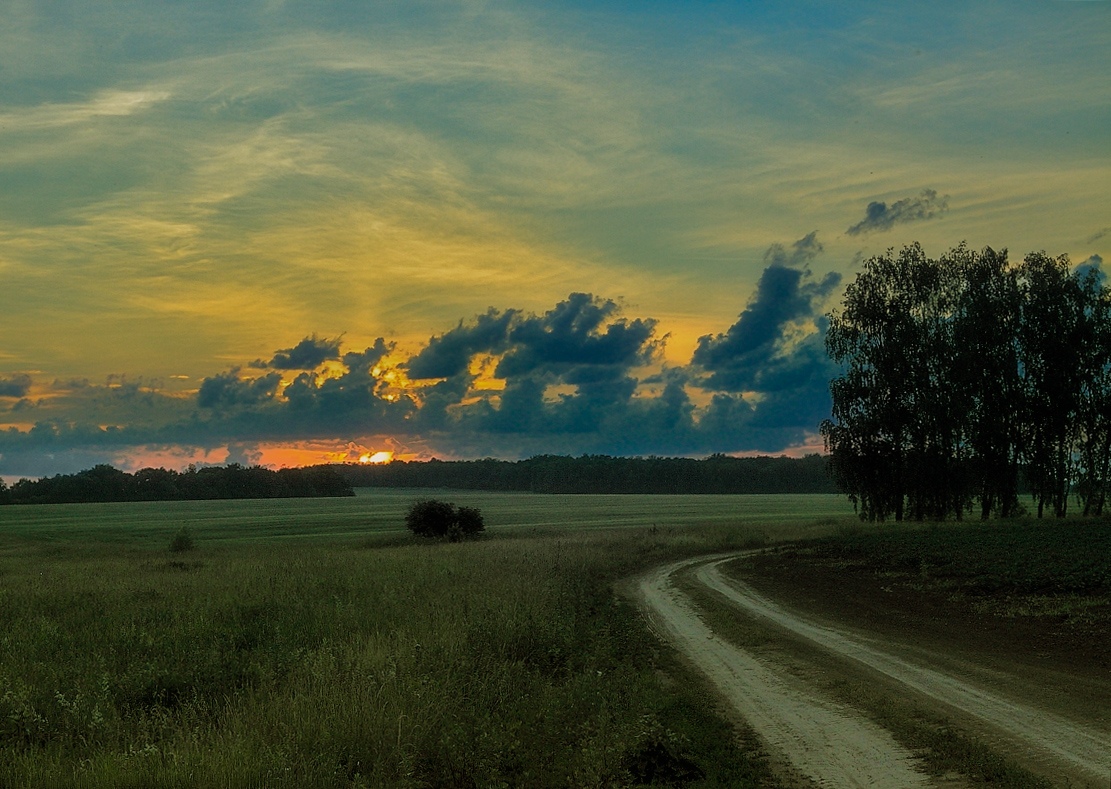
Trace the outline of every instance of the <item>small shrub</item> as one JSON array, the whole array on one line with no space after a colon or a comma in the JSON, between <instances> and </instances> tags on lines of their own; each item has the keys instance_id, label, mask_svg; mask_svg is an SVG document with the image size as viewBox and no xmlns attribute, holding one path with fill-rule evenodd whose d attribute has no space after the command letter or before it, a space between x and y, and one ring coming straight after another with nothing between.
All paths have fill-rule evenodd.
<instances>
[{"instance_id":1,"label":"small shrub","mask_svg":"<svg viewBox=\"0 0 1111 789\"><path fill-rule=\"evenodd\" d=\"M484 520L479 509L472 507L464 506L460 506L456 513L456 524L463 537L468 537L473 536L485 530Z\"/></svg>"},{"instance_id":2,"label":"small shrub","mask_svg":"<svg viewBox=\"0 0 1111 789\"><path fill-rule=\"evenodd\" d=\"M178 553L192 550L195 546L194 541L190 532L185 526L182 526L174 536L170 542L169 549L171 552Z\"/></svg>"},{"instance_id":3,"label":"small shrub","mask_svg":"<svg viewBox=\"0 0 1111 789\"><path fill-rule=\"evenodd\" d=\"M422 500L412 504L406 516L406 527L416 535L435 538L446 538L454 542L477 535L485 529L484 521L480 511L476 508L463 506L456 509L454 504L437 500Z\"/></svg>"}]
</instances>

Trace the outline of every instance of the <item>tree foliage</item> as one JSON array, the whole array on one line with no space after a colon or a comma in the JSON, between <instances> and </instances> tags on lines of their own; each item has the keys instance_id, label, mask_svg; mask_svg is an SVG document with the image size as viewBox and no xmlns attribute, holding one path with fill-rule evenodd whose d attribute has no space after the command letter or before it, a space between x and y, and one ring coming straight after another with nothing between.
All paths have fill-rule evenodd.
<instances>
[{"instance_id":1,"label":"tree foliage","mask_svg":"<svg viewBox=\"0 0 1111 789\"><path fill-rule=\"evenodd\" d=\"M406 527L418 536L434 538L446 538L453 542L476 536L485 530L484 520L479 509L466 506L456 508L454 504L438 500L430 499L413 502L406 515Z\"/></svg>"},{"instance_id":2,"label":"tree foliage","mask_svg":"<svg viewBox=\"0 0 1111 789\"><path fill-rule=\"evenodd\" d=\"M928 258L918 244L868 259L856 280L847 287L841 309L831 314L826 349L843 372L831 382L832 416L822 426L834 477L866 520L961 517L978 505L980 517L1013 515L1020 507L1018 495L1023 478L1041 515L1047 509L1059 517L1066 513L1071 492L1078 493L1088 513L1101 513L1108 483L1111 440L1111 298L1099 272L1091 267L1071 268L1068 259L1032 252L1020 265L1009 264L1006 250L972 251L962 244L939 259Z\"/></svg>"},{"instance_id":3,"label":"tree foliage","mask_svg":"<svg viewBox=\"0 0 1111 789\"><path fill-rule=\"evenodd\" d=\"M604 455L561 456L543 455L515 462L490 458L464 461L399 461L378 465L337 465L332 467L354 487L443 488L473 490L524 491L542 493L721 494L776 493L836 493L837 489L828 476L825 457L815 454L802 458L776 457L738 457L716 454L703 459L666 457L616 457Z\"/></svg>"},{"instance_id":4,"label":"tree foliage","mask_svg":"<svg viewBox=\"0 0 1111 789\"><path fill-rule=\"evenodd\" d=\"M235 463L226 466L195 468L182 472L160 468L144 468L131 475L104 463L74 474L58 475L37 480L21 479L5 491L0 490L0 503L20 504L140 501L353 496L354 492L349 483L333 469L326 466L272 470L259 466L246 467Z\"/></svg>"}]
</instances>

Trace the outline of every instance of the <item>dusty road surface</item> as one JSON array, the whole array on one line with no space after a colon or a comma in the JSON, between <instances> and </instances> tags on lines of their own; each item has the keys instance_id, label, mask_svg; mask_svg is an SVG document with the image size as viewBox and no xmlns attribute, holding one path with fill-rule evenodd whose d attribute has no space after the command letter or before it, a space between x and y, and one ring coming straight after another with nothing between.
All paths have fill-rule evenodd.
<instances>
[{"instance_id":1,"label":"dusty road surface","mask_svg":"<svg viewBox=\"0 0 1111 789\"><path fill-rule=\"evenodd\" d=\"M924 775L917 770L911 753L897 744L887 732L848 708L815 697L773 667L767 666L717 636L701 621L691 604L670 583L672 574L700 560L689 560L658 568L639 582L638 593L654 629L687 656L736 710L748 721L775 755L824 787L912 787L928 785Z\"/></svg>"},{"instance_id":2,"label":"dusty road surface","mask_svg":"<svg viewBox=\"0 0 1111 789\"><path fill-rule=\"evenodd\" d=\"M956 676L905 654L895 655L881 642L858 632L848 633L829 622L817 622L765 598L734 577L726 577L719 567L740 554L694 558L662 567L641 578L637 588L640 604L654 629L677 648L711 681L718 691L757 732L774 755L823 787L908 787L932 785L911 754L880 727L852 709L822 698L820 692L770 660L760 660L718 637L700 618L693 603L671 584L673 575L690 572L697 582L745 614L761 618L841 660L849 660L915 693L976 723L974 733L1027 755L1026 764L1062 785L1106 787L1111 779L1111 732L1051 713L1010 694L1005 696L976 682L975 675Z\"/></svg>"}]
</instances>

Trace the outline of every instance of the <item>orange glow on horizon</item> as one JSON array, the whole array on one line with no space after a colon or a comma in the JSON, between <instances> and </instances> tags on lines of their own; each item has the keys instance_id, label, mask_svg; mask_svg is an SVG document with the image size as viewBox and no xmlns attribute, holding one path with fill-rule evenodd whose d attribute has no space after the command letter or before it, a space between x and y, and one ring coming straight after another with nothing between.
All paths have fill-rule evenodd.
<instances>
[{"instance_id":1,"label":"orange glow on horizon","mask_svg":"<svg viewBox=\"0 0 1111 789\"><path fill-rule=\"evenodd\" d=\"M382 464L397 459L411 460L421 457L423 453L411 451L396 444L394 439L378 436L365 443L352 441L341 443L327 440L290 443L264 443L233 447L218 447L204 450L181 447L136 447L117 457L113 463L127 472L146 467L162 467L184 470L189 463L201 465L223 465L230 462L237 462L247 465L260 465L271 469L312 466L322 464L367 463ZM393 447L388 450L374 450L373 445L384 445Z\"/></svg>"}]
</instances>

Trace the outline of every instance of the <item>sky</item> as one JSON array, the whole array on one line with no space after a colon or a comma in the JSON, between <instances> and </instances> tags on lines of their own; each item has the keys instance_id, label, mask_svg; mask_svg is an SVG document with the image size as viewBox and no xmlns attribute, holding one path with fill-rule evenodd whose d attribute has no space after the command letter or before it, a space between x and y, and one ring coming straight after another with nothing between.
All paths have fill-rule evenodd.
<instances>
[{"instance_id":1,"label":"sky","mask_svg":"<svg viewBox=\"0 0 1111 789\"><path fill-rule=\"evenodd\" d=\"M0 476L38 477L109 463L122 468L232 462L279 465L355 461L381 452L408 459L599 453L632 455L797 454L819 450L818 424L830 414L825 318L866 258L917 241L935 258L954 246L1007 248L1015 260L1036 249L1098 266L1111 251L1111 2L615 2L133 1L0 0L0 375Z\"/></svg>"}]
</instances>

